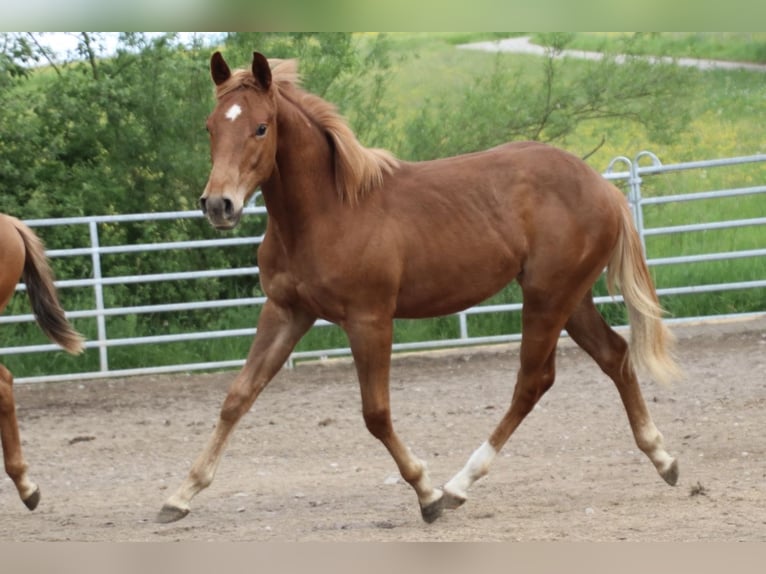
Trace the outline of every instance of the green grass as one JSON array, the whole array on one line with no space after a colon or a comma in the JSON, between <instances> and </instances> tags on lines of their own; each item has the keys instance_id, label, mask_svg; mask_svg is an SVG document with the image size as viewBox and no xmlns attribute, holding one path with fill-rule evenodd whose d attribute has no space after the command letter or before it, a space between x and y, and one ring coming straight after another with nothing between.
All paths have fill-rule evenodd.
<instances>
[{"instance_id":1,"label":"green grass","mask_svg":"<svg viewBox=\"0 0 766 574\"><path fill-rule=\"evenodd\" d=\"M645 33L639 36L637 40L631 44L634 53L644 55L664 55L674 57L684 57L758 63L766 63L766 33L758 32L719 33L713 32L682 32L678 33ZM628 37L627 33L575 33L570 48L588 51L616 51L622 48L624 40ZM545 43L539 34L533 34L533 40L537 43Z\"/></svg>"},{"instance_id":2,"label":"green grass","mask_svg":"<svg viewBox=\"0 0 766 574\"><path fill-rule=\"evenodd\" d=\"M589 160L590 164L602 171L615 155L631 155L645 149L653 150L665 163L750 154L764 151L763 129L763 73L736 70L728 71L693 71L692 86L685 98L692 117L691 125L669 142L656 140L638 125L606 120L582 123L575 134L558 144L577 153L592 150L605 136L606 142ZM398 114L392 120L392 131L397 132L415 117L420 107L441 99L457 106L461 105L464 93L479 79L491 75L498 57L518 73L541 75L542 59L537 56L487 53L455 49L450 39L457 39L453 34L400 34L392 35L391 42L396 55L387 96L395 105ZM574 60L568 62L567 73L576 74L585 63ZM472 41L486 39L479 35L475 38L459 38ZM394 143L392 151L398 151Z\"/></svg>"}]
</instances>

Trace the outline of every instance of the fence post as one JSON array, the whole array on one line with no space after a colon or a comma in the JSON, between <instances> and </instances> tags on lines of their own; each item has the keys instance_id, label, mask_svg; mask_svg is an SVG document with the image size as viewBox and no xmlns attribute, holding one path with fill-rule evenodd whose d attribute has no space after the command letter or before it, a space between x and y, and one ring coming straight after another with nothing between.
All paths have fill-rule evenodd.
<instances>
[{"instance_id":1,"label":"fence post","mask_svg":"<svg viewBox=\"0 0 766 574\"><path fill-rule=\"evenodd\" d=\"M628 200L631 206L633 212L634 220L640 239L644 255L646 257L646 248L644 234L643 215L641 203L641 184L642 180L638 172L638 164L630 162L630 176L628 180L629 187Z\"/></svg>"},{"instance_id":2,"label":"fence post","mask_svg":"<svg viewBox=\"0 0 766 574\"><path fill-rule=\"evenodd\" d=\"M462 312L458 315L459 319L459 323L460 339L468 339L468 333L467 318L466 313Z\"/></svg>"},{"instance_id":3,"label":"fence post","mask_svg":"<svg viewBox=\"0 0 766 574\"><path fill-rule=\"evenodd\" d=\"M628 185L628 194L627 198L641 241L644 252L646 251L644 242L643 227L643 216L641 206L641 193L640 189L641 179L638 172L637 160L641 153L634 162L624 156L617 156L610 161L605 172L607 174L613 173L614 166L618 163L623 163L627 165L629 175L627 179Z\"/></svg>"},{"instance_id":4,"label":"fence post","mask_svg":"<svg viewBox=\"0 0 766 574\"><path fill-rule=\"evenodd\" d=\"M89 223L92 262L94 281L94 290L97 315L97 327L100 371L105 373L109 371L108 358L108 349L106 345L107 338L104 311L103 286L100 256L100 246L98 232L98 223L92 219Z\"/></svg>"},{"instance_id":5,"label":"fence post","mask_svg":"<svg viewBox=\"0 0 766 574\"><path fill-rule=\"evenodd\" d=\"M652 162L652 167L661 167L662 163L654 153L647 151L641 151L636 155L634 160L631 164L629 184L630 184L630 190L629 199L633 205L634 217L645 257L647 257L644 229L644 222L642 204L642 194L641 187L642 179L639 174L640 169L640 160L644 157L650 158Z\"/></svg>"}]
</instances>

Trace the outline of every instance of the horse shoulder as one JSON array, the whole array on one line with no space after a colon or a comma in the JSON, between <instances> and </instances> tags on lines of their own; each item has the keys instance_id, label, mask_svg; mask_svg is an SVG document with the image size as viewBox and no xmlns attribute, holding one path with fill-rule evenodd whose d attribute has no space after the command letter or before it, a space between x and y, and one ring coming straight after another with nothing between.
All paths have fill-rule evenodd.
<instances>
[{"instance_id":1,"label":"horse shoulder","mask_svg":"<svg viewBox=\"0 0 766 574\"><path fill-rule=\"evenodd\" d=\"M258 249L258 265L261 288L264 294L269 298L284 305L290 304L296 297L296 279L290 271L287 261L287 254L281 242L271 234L267 233Z\"/></svg>"}]
</instances>

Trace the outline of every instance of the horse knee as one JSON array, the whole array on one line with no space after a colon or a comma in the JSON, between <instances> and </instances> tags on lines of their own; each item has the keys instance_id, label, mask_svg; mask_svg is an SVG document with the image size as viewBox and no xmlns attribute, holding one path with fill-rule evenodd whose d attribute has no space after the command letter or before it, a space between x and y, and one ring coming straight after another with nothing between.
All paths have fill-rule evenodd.
<instances>
[{"instance_id":1,"label":"horse knee","mask_svg":"<svg viewBox=\"0 0 766 574\"><path fill-rule=\"evenodd\" d=\"M392 428L390 416L390 410L381 408L376 410L364 411L363 415L366 427L371 434L377 439L382 440L390 436Z\"/></svg>"}]
</instances>

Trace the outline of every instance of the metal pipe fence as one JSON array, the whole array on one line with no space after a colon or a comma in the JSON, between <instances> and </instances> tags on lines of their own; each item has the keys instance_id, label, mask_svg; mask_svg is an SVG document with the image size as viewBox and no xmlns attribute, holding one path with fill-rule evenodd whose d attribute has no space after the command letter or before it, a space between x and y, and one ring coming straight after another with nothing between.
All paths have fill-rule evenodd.
<instances>
[{"instance_id":1,"label":"metal pipe fence","mask_svg":"<svg viewBox=\"0 0 766 574\"><path fill-rule=\"evenodd\" d=\"M228 299L120 306L106 306L103 287L118 285L138 285L153 282L184 282L197 279L248 276L256 278L260 270L255 265L226 269L212 269L115 276L103 276L102 255L159 252L181 249L221 249L225 247L258 246L264 236L102 246L98 226L186 219L203 217L198 211L171 212L27 220L29 227L87 226L90 245L69 249L49 249L47 253L50 258L90 257L92 276L56 281L57 289L88 288L93 290L93 308L67 311L70 319L92 318L96 320L96 337L86 342L86 349L97 349L99 358L98 370L73 373L52 373L41 376L27 376L17 372L17 382L56 381L230 368L241 366L245 359L202 361L181 364L139 365L116 369L109 365L109 351L118 347L253 336L256 327L158 335L149 333L131 337L110 337L107 318L166 312L177 312L262 306L266 297L236 297ZM761 176L766 182L766 154L665 165L651 152L641 152L632 160L620 155L611 161L603 175L609 180L627 184L628 198L645 251L648 238L664 235L685 234L715 230L753 227L764 231L761 246L751 249L653 257L650 249L648 262L651 267L669 267L693 263L766 257L766 217L647 227L646 207L749 196L764 196L762 213L766 216L766 185L751 186L644 197L643 185L645 176L662 176L666 174L753 164L765 167ZM520 303L478 305L456 314L458 336L446 339L414 341L394 344L394 351L416 350L517 341L521 334L512 332L488 336L472 335L469 317L502 313L518 313L522 307ZM738 290L766 289L766 276L753 280L732 280L727 282L666 287L657 286L660 297ZM346 346L316 350L294 352L289 361L348 355L351 351ZM60 351L54 344L0 347L0 356ZM0 324L34 322L32 314L11 314L0 317ZM713 317L743 316L739 314L722 313L703 317L688 317L669 321L698 320ZM620 302L622 297L597 296L595 302L603 305ZM244 210L247 215L266 215L265 207L252 205ZM326 328L330 323L319 320L314 329ZM766 307L748 315L766 314ZM614 171L619 164L626 166L626 170ZM23 291L25 287L21 283L16 290Z\"/></svg>"}]
</instances>

